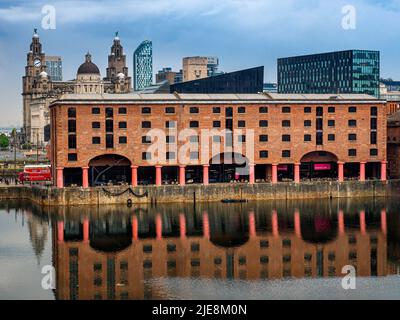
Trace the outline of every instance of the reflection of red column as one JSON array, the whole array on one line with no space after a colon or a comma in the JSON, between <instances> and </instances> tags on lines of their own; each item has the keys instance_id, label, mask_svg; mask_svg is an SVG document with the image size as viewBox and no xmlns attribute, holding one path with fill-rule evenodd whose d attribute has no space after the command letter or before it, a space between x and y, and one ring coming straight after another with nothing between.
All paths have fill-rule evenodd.
<instances>
[{"instance_id":1,"label":"reflection of red column","mask_svg":"<svg viewBox=\"0 0 400 320\"><path fill-rule=\"evenodd\" d=\"M89 241L89 221L88 219L84 219L83 224L83 239L85 242Z\"/></svg>"},{"instance_id":2,"label":"reflection of red column","mask_svg":"<svg viewBox=\"0 0 400 320\"><path fill-rule=\"evenodd\" d=\"M249 233L250 237L256 237L256 230L255 215L253 211L252 210L249 214Z\"/></svg>"},{"instance_id":3,"label":"reflection of red column","mask_svg":"<svg viewBox=\"0 0 400 320\"><path fill-rule=\"evenodd\" d=\"M344 180L344 162L338 162L338 180L339 182L343 182Z\"/></svg>"},{"instance_id":4,"label":"reflection of red column","mask_svg":"<svg viewBox=\"0 0 400 320\"><path fill-rule=\"evenodd\" d=\"M294 163L294 182L296 183L300 183L300 164L296 163L295 165Z\"/></svg>"},{"instance_id":5,"label":"reflection of red column","mask_svg":"<svg viewBox=\"0 0 400 320\"><path fill-rule=\"evenodd\" d=\"M255 166L254 164L250 164L249 167L249 182L250 184L254 184L255 182Z\"/></svg>"},{"instance_id":6,"label":"reflection of red column","mask_svg":"<svg viewBox=\"0 0 400 320\"><path fill-rule=\"evenodd\" d=\"M386 161L382 161L381 164L381 181L387 181L387 163Z\"/></svg>"},{"instance_id":7,"label":"reflection of red column","mask_svg":"<svg viewBox=\"0 0 400 320\"><path fill-rule=\"evenodd\" d=\"M138 166L131 166L131 184L134 188L135 187L138 185Z\"/></svg>"},{"instance_id":8,"label":"reflection of red column","mask_svg":"<svg viewBox=\"0 0 400 320\"><path fill-rule=\"evenodd\" d=\"M88 173L89 167L83 167L82 170L82 184L83 188L88 188L89 186L89 180Z\"/></svg>"},{"instance_id":9,"label":"reflection of red column","mask_svg":"<svg viewBox=\"0 0 400 320\"><path fill-rule=\"evenodd\" d=\"M162 184L162 166L156 166L156 184L157 186L161 186Z\"/></svg>"},{"instance_id":10,"label":"reflection of red column","mask_svg":"<svg viewBox=\"0 0 400 320\"><path fill-rule=\"evenodd\" d=\"M278 237L279 235L279 231L278 218L277 211L275 210L273 210L272 215L272 233L274 237Z\"/></svg>"},{"instance_id":11,"label":"reflection of red column","mask_svg":"<svg viewBox=\"0 0 400 320\"><path fill-rule=\"evenodd\" d=\"M180 166L179 169L179 184L183 186L183 184L184 186L186 182L185 171L185 166Z\"/></svg>"},{"instance_id":12,"label":"reflection of red column","mask_svg":"<svg viewBox=\"0 0 400 320\"><path fill-rule=\"evenodd\" d=\"M342 235L345 233L345 229L344 216L343 210L339 210L338 215L338 222L339 234Z\"/></svg>"},{"instance_id":13,"label":"reflection of red column","mask_svg":"<svg viewBox=\"0 0 400 320\"><path fill-rule=\"evenodd\" d=\"M365 175L365 171L366 163L365 162L361 162L360 165L360 180L361 182L365 181L366 177Z\"/></svg>"},{"instance_id":14,"label":"reflection of red column","mask_svg":"<svg viewBox=\"0 0 400 320\"><path fill-rule=\"evenodd\" d=\"M295 233L298 238L301 238L301 225L299 209L298 211L297 209L295 210L294 219Z\"/></svg>"},{"instance_id":15,"label":"reflection of red column","mask_svg":"<svg viewBox=\"0 0 400 320\"><path fill-rule=\"evenodd\" d=\"M157 214L156 219L156 238L159 240L163 239L162 238L162 219L160 214Z\"/></svg>"},{"instance_id":16,"label":"reflection of red column","mask_svg":"<svg viewBox=\"0 0 400 320\"><path fill-rule=\"evenodd\" d=\"M138 220L136 216L133 216L132 219L132 236L133 240L138 240Z\"/></svg>"},{"instance_id":17,"label":"reflection of red column","mask_svg":"<svg viewBox=\"0 0 400 320\"><path fill-rule=\"evenodd\" d=\"M57 224L57 228L58 240L59 242L63 242L64 240L64 222L62 221L58 221Z\"/></svg>"},{"instance_id":18,"label":"reflection of red column","mask_svg":"<svg viewBox=\"0 0 400 320\"><path fill-rule=\"evenodd\" d=\"M366 228L365 211L363 210L361 211L360 212L360 230L362 234L365 234L366 232Z\"/></svg>"},{"instance_id":19,"label":"reflection of red column","mask_svg":"<svg viewBox=\"0 0 400 320\"><path fill-rule=\"evenodd\" d=\"M208 185L209 183L209 165L203 165L203 183L204 185Z\"/></svg>"},{"instance_id":20,"label":"reflection of red column","mask_svg":"<svg viewBox=\"0 0 400 320\"><path fill-rule=\"evenodd\" d=\"M272 183L274 184L278 183L278 165L276 164L272 164Z\"/></svg>"},{"instance_id":21,"label":"reflection of red column","mask_svg":"<svg viewBox=\"0 0 400 320\"><path fill-rule=\"evenodd\" d=\"M186 219L184 214L180 214L179 220L180 228L180 236L181 238L185 238L186 236Z\"/></svg>"},{"instance_id":22,"label":"reflection of red column","mask_svg":"<svg viewBox=\"0 0 400 320\"><path fill-rule=\"evenodd\" d=\"M210 238L210 235L209 220L208 214L209 213L205 212L203 214L203 236L208 239Z\"/></svg>"},{"instance_id":23,"label":"reflection of red column","mask_svg":"<svg viewBox=\"0 0 400 320\"><path fill-rule=\"evenodd\" d=\"M388 233L387 232L387 214L386 209L382 209L381 212L381 229L384 234Z\"/></svg>"},{"instance_id":24,"label":"reflection of red column","mask_svg":"<svg viewBox=\"0 0 400 320\"><path fill-rule=\"evenodd\" d=\"M63 170L65 168L59 167L57 169L57 188L62 188L64 187L64 183Z\"/></svg>"}]
</instances>

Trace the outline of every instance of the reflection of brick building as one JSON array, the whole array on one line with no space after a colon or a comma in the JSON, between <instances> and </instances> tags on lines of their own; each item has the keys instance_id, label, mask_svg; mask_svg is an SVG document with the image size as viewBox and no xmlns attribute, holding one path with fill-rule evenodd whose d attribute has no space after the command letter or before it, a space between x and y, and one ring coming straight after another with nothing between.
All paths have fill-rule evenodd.
<instances>
[{"instance_id":1,"label":"reflection of brick building","mask_svg":"<svg viewBox=\"0 0 400 320\"><path fill-rule=\"evenodd\" d=\"M400 111L394 113L388 117L387 143L388 145L387 150L389 177L395 179L400 179Z\"/></svg>"},{"instance_id":2,"label":"reflection of brick building","mask_svg":"<svg viewBox=\"0 0 400 320\"><path fill-rule=\"evenodd\" d=\"M268 214L250 210L246 214L238 215L203 212L197 215L159 213L154 217L141 210L133 216L118 215L101 216L95 215L91 218L59 220L53 230L53 257L57 273L56 299L135 299L162 298L169 294L147 280L164 277L242 279L246 280L315 277L340 277L343 265L355 265L358 276L383 276L387 275L386 211L382 210L379 217L362 210L357 214L345 215L342 210L336 215L311 215L295 210L292 216L278 216L277 209Z\"/></svg>"},{"instance_id":3,"label":"reflection of brick building","mask_svg":"<svg viewBox=\"0 0 400 320\"><path fill-rule=\"evenodd\" d=\"M98 181L94 175L108 164L113 165L104 181L116 183L126 182L135 186L139 183L160 185L165 181L175 180L183 185L189 180L206 184L214 182L228 182L237 179L235 171L241 164L228 161L226 156L241 150L241 160L248 164L247 171L243 170L241 179L250 183L289 180L299 183L301 179L324 178L343 180L347 178L358 178L362 181L369 178L379 178L386 181L386 108L384 102L366 95L283 95L279 94L221 95L159 94L90 95L68 94L51 104L51 129L53 175L59 187L72 184L88 187ZM155 165L148 157L148 148L155 139L148 136L152 129L159 129L166 134L167 148ZM201 134L203 129L227 130L227 135L211 137L208 145L212 144L221 150L220 162L215 162L211 150L203 157ZM195 152L187 152L188 162L182 163L179 158L179 148L188 143ZM185 129L191 130L191 135L180 140L177 136ZM253 130L254 137L249 133L245 130Z\"/></svg>"}]
</instances>

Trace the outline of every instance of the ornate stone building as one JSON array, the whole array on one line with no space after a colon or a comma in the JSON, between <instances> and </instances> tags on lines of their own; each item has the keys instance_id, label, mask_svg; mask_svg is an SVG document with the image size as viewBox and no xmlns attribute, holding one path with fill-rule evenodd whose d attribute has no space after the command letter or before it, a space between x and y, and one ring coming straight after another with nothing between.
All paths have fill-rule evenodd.
<instances>
[{"instance_id":1,"label":"ornate stone building","mask_svg":"<svg viewBox=\"0 0 400 320\"><path fill-rule=\"evenodd\" d=\"M91 60L91 55L88 53L83 64L79 68L76 79L68 81L53 81L46 71L46 56L42 49L42 45L36 29L35 28L29 51L27 55L27 62L23 79L23 132L24 142L39 145L45 145L46 128L48 129L50 124L49 111L49 105L63 94L68 93L129 93L131 90L131 79L128 74L128 69L126 66L126 59L119 39L116 35L108 62L107 77L102 80L99 69Z\"/></svg>"}]
</instances>

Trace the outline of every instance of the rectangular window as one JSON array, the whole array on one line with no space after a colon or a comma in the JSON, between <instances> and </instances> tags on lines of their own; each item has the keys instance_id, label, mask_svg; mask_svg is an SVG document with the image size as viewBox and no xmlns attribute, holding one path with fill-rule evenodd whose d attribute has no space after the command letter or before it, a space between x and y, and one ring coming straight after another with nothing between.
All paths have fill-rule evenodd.
<instances>
[{"instance_id":1,"label":"rectangular window","mask_svg":"<svg viewBox=\"0 0 400 320\"><path fill-rule=\"evenodd\" d=\"M175 143L175 136L166 136L166 143L168 144Z\"/></svg>"},{"instance_id":2,"label":"rectangular window","mask_svg":"<svg viewBox=\"0 0 400 320\"><path fill-rule=\"evenodd\" d=\"M199 141L199 136L190 136L189 140L191 144L192 143L198 143Z\"/></svg>"},{"instance_id":3,"label":"rectangular window","mask_svg":"<svg viewBox=\"0 0 400 320\"><path fill-rule=\"evenodd\" d=\"M126 144L127 142L127 137L125 136L120 136L119 139L119 144Z\"/></svg>"},{"instance_id":4,"label":"rectangular window","mask_svg":"<svg viewBox=\"0 0 400 320\"><path fill-rule=\"evenodd\" d=\"M268 120L260 120L259 122L259 126L262 127L268 127Z\"/></svg>"},{"instance_id":5,"label":"rectangular window","mask_svg":"<svg viewBox=\"0 0 400 320\"><path fill-rule=\"evenodd\" d=\"M282 135L282 141L285 142L290 142L291 140L291 136L289 135Z\"/></svg>"},{"instance_id":6,"label":"rectangular window","mask_svg":"<svg viewBox=\"0 0 400 320\"><path fill-rule=\"evenodd\" d=\"M68 161L71 162L76 162L77 160L77 154L75 153L69 153L68 156Z\"/></svg>"},{"instance_id":7,"label":"rectangular window","mask_svg":"<svg viewBox=\"0 0 400 320\"><path fill-rule=\"evenodd\" d=\"M190 160L198 160L199 158L199 152L190 152Z\"/></svg>"},{"instance_id":8,"label":"rectangular window","mask_svg":"<svg viewBox=\"0 0 400 320\"><path fill-rule=\"evenodd\" d=\"M282 123L282 127L290 127L291 125L291 121L289 120L283 120Z\"/></svg>"},{"instance_id":9,"label":"rectangular window","mask_svg":"<svg viewBox=\"0 0 400 320\"><path fill-rule=\"evenodd\" d=\"M348 156L353 157L357 156L357 150L355 149L349 149L348 152Z\"/></svg>"},{"instance_id":10,"label":"rectangular window","mask_svg":"<svg viewBox=\"0 0 400 320\"><path fill-rule=\"evenodd\" d=\"M323 133L321 132L317 132L316 135L316 144L319 145L323 145Z\"/></svg>"},{"instance_id":11,"label":"rectangular window","mask_svg":"<svg viewBox=\"0 0 400 320\"><path fill-rule=\"evenodd\" d=\"M370 149L370 156L378 156L378 149Z\"/></svg>"},{"instance_id":12,"label":"rectangular window","mask_svg":"<svg viewBox=\"0 0 400 320\"><path fill-rule=\"evenodd\" d=\"M331 107L333 106L329 107L328 108L328 113L335 113L335 107Z\"/></svg>"},{"instance_id":13,"label":"rectangular window","mask_svg":"<svg viewBox=\"0 0 400 320\"><path fill-rule=\"evenodd\" d=\"M112 118L113 116L113 108L107 108L105 109L106 117L108 118Z\"/></svg>"},{"instance_id":14,"label":"rectangular window","mask_svg":"<svg viewBox=\"0 0 400 320\"><path fill-rule=\"evenodd\" d=\"M92 128L95 129L100 129L101 125L100 122L92 122Z\"/></svg>"},{"instance_id":15,"label":"rectangular window","mask_svg":"<svg viewBox=\"0 0 400 320\"><path fill-rule=\"evenodd\" d=\"M316 116L318 117L322 117L323 115L323 107L317 107L316 112Z\"/></svg>"},{"instance_id":16,"label":"rectangular window","mask_svg":"<svg viewBox=\"0 0 400 320\"><path fill-rule=\"evenodd\" d=\"M71 133L76 132L76 120L68 120L68 132Z\"/></svg>"},{"instance_id":17,"label":"rectangular window","mask_svg":"<svg viewBox=\"0 0 400 320\"><path fill-rule=\"evenodd\" d=\"M190 128L198 128L199 126L199 122L197 121L190 121Z\"/></svg>"},{"instance_id":18,"label":"rectangular window","mask_svg":"<svg viewBox=\"0 0 400 320\"><path fill-rule=\"evenodd\" d=\"M68 148L71 149L76 149L77 143L76 135L69 135L68 138Z\"/></svg>"},{"instance_id":19,"label":"rectangular window","mask_svg":"<svg viewBox=\"0 0 400 320\"><path fill-rule=\"evenodd\" d=\"M323 119L321 118L317 118L316 121L316 130L323 130Z\"/></svg>"},{"instance_id":20,"label":"rectangular window","mask_svg":"<svg viewBox=\"0 0 400 320\"><path fill-rule=\"evenodd\" d=\"M145 129L150 128L151 128L151 122L149 121L142 121L142 128L147 128Z\"/></svg>"},{"instance_id":21,"label":"rectangular window","mask_svg":"<svg viewBox=\"0 0 400 320\"><path fill-rule=\"evenodd\" d=\"M310 107L304 107L304 113L312 113L312 108Z\"/></svg>"},{"instance_id":22,"label":"rectangular window","mask_svg":"<svg viewBox=\"0 0 400 320\"><path fill-rule=\"evenodd\" d=\"M304 142L311 142L312 140L312 136L310 134L306 134L305 136L304 134Z\"/></svg>"},{"instance_id":23,"label":"rectangular window","mask_svg":"<svg viewBox=\"0 0 400 320\"><path fill-rule=\"evenodd\" d=\"M213 113L216 114L220 114L221 112L221 108L219 107L213 107Z\"/></svg>"},{"instance_id":24,"label":"rectangular window","mask_svg":"<svg viewBox=\"0 0 400 320\"><path fill-rule=\"evenodd\" d=\"M221 121L213 121L213 128L220 128L221 126Z\"/></svg>"},{"instance_id":25,"label":"rectangular window","mask_svg":"<svg viewBox=\"0 0 400 320\"><path fill-rule=\"evenodd\" d=\"M238 112L239 114L243 114L246 113L246 108L244 107L238 107Z\"/></svg>"},{"instance_id":26,"label":"rectangular window","mask_svg":"<svg viewBox=\"0 0 400 320\"><path fill-rule=\"evenodd\" d=\"M106 132L113 132L113 120L106 120Z\"/></svg>"},{"instance_id":27,"label":"rectangular window","mask_svg":"<svg viewBox=\"0 0 400 320\"><path fill-rule=\"evenodd\" d=\"M111 134L106 134L106 148L113 148L114 146L113 135Z\"/></svg>"},{"instance_id":28,"label":"rectangular window","mask_svg":"<svg viewBox=\"0 0 400 320\"><path fill-rule=\"evenodd\" d=\"M238 128L245 128L246 124L247 123L243 120L239 120L241 121L238 121Z\"/></svg>"},{"instance_id":29,"label":"rectangular window","mask_svg":"<svg viewBox=\"0 0 400 320\"><path fill-rule=\"evenodd\" d=\"M289 150L283 150L282 153L282 158L290 158L291 156L291 151Z\"/></svg>"},{"instance_id":30,"label":"rectangular window","mask_svg":"<svg viewBox=\"0 0 400 320\"><path fill-rule=\"evenodd\" d=\"M357 120L348 120L348 126L351 127L357 127Z\"/></svg>"},{"instance_id":31,"label":"rectangular window","mask_svg":"<svg viewBox=\"0 0 400 320\"><path fill-rule=\"evenodd\" d=\"M260 158L268 158L268 151L267 150L264 150L260 151Z\"/></svg>"},{"instance_id":32,"label":"rectangular window","mask_svg":"<svg viewBox=\"0 0 400 320\"><path fill-rule=\"evenodd\" d=\"M122 129L126 129L127 127L127 122L123 121L124 122L119 122L119 128Z\"/></svg>"},{"instance_id":33,"label":"rectangular window","mask_svg":"<svg viewBox=\"0 0 400 320\"><path fill-rule=\"evenodd\" d=\"M328 120L328 127L335 127L335 120Z\"/></svg>"},{"instance_id":34,"label":"rectangular window","mask_svg":"<svg viewBox=\"0 0 400 320\"><path fill-rule=\"evenodd\" d=\"M149 107L142 107L141 112L142 110L142 114L151 114L151 108Z\"/></svg>"},{"instance_id":35,"label":"rectangular window","mask_svg":"<svg viewBox=\"0 0 400 320\"><path fill-rule=\"evenodd\" d=\"M151 136L142 136L142 144L150 144L151 142Z\"/></svg>"},{"instance_id":36,"label":"rectangular window","mask_svg":"<svg viewBox=\"0 0 400 320\"><path fill-rule=\"evenodd\" d=\"M349 134L348 136L348 140L351 141L356 141L357 139L357 135L355 134Z\"/></svg>"},{"instance_id":37,"label":"rectangular window","mask_svg":"<svg viewBox=\"0 0 400 320\"><path fill-rule=\"evenodd\" d=\"M175 112L175 108L173 107L166 107L165 109L165 113L168 114L174 114Z\"/></svg>"},{"instance_id":38,"label":"rectangular window","mask_svg":"<svg viewBox=\"0 0 400 320\"><path fill-rule=\"evenodd\" d=\"M68 117L71 118L76 118L76 108L68 108Z\"/></svg>"},{"instance_id":39,"label":"rectangular window","mask_svg":"<svg viewBox=\"0 0 400 320\"><path fill-rule=\"evenodd\" d=\"M312 125L312 121L310 120L304 120L304 127L311 127Z\"/></svg>"},{"instance_id":40,"label":"rectangular window","mask_svg":"<svg viewBox=\"0 0 400 320\"><path fill-rule=\"evenodd\" d=\"M125 107L121 107L118 109L118 113L121 114L127 114L127 108Z\"/></svg>"},{"instance_id":41,"label":"rectangular window","mask_svg":"<svg viewBox=\"0 0 400 320\"><path fill-rule=\"evenodd\" d=\"M151 153L149 152L142 152L142 160L151 160Z\"/></svg>"},{"instance_id":42,"label":"rectangular window","mask_svg":"<svg viewBox=\"0 0 400 320\"><path fill-rule=\"evenodd\" d=\"M101 142L101 138L99 137L92 137L92 144L100 144Z\"/></svg>"},{"instance_id":43,"label":"rectangular window","mask_svg":"<svg viewBox=\"0 0 400 320\"><path fill-rule=\"evenodd\" d=\"M96 107L93 107L92 110L92 114L97 114L95 115L100 114L100 108Z\"/></svg>"},{"instance_id":44,"label":"rectangular window","mask_svg":"<svg viewBox=\"0 0 400 320\"><path fill-rule=\"evenodd\" d=\"M348 112L351 113L356 113L357 111L357 107L353 106L352 106L348 108Z\"/></svg>"},{"instance_id":45,"label":"rectangular window","mask_svg":"<svg viewBox=\"0 0 400 320\"><path fill-rule=\"evenodd\" d=\"M285 106L287 107L282 107L282 113L291 113L291 107Z\"/></svg>"},{"instance_id":46,"label":"rectangular window","mask_svg":"<svg viewBox=\"0 0 400 320\"><path fill-rule=\"evenodd\" d=\"M227 107L225 110L225 116L228 117L232 117L233 115L233 108L231 107Z\"/></svg>"},{"instance_id":47,"label":"rectangular window","mask_svg":"<svg viewBox=\"0 0 400 320\"><path fill-rule=\"evenodd\" d=\"M190 107L190 113L193 114L198 114L199 112L199 108L197 107Z\"/></svg>"},{"instance_id":48,"label":"rectangular window","mask_svg":"<svg viewBox=\"0 0 400 320\"><path fill-rule=\"evenodd\" d=\"M238 137L238 141L239 143L243 143L246 142L246 136L244 135L239 135Z\"/></svg>"},{"instance_id":49,"label":"rectangular window","mask_svg":"<svg viewBox=\"0 0 400 320\"><path fill-rule=\"evenodd\" d=\"M213 142L216 143L221 143L222 139L222 137L220 136L213 136Z\"/></svg>"},{"instance_id":50,"label":"rectangular window","mask_svg":"<svg viewBox=\"0 0 400 320\"><path fill-rule=\"evenodd\" d=\"M370 135L370 143L374 145L377 144L377 132L371 132Z\"/></svg>"},{"instance_id":51,"label":"rectangular window","mask_svg":"<svg viewBox=\"0 0 400 320\"><path fill-rule=\"evenodd\" d=\"M268 142L268 135L260 135L259 137L259 141L262 142Z\"/></svg>"},{"instance_id":52,"label":"rectangular window","mask_svg":"<svg viewBox=\"0 0 400 320\"><path fill-rule=\"evenodd\" d=\"M165 126L166 124L166 128L175 128L176 126L176 122L174 121L166 121Z\"/></svg>"},{"instance_id":53,"label":"rectangular window","mask_svg":"<svg viewBox=\"0 0 400 320\"><path fill-rule=\"evenodd\" d=\"M378 114L378 108L376 107L371 107L371 116L376 117Z\"/></svg>"},{"instance_id":54,"label":"rectangular window","mask_svg":"<svg viewBox=\"0 0 400 320\"><path fill-rule=\"evenodd\" d=\"M169 160L174 160L175 158L175 152L167 152L166 155L166 159Z\"/></svg>"},{"instance_id":55,"label":"rectangular window","mask_svg":"<svg viewBox=\"0 0 400 320\"><path fill-rule=\"evenodd\" d=\"M262 114L267 114L268 112L268 107L259 107L259 113Z\"/></svg>"},{"instance_id":56,"label":"rectangular window","mask_svg":"<svg viewBox=\"0 0 400 320\"><path fill-rule=\"evenodd\" d=\"M335 134L328 134L328 141L335 141Z\"/></svg>"},{"instance_id":57,"label":"rectangular window","mask_svg":"<svg viewBox=\"0 0 400 320\"><path fill-rule=\"evenodd\" d=\"M377 130L377 118L371 118L370 123L371 130Z\"/></svg>"}]
</instances>

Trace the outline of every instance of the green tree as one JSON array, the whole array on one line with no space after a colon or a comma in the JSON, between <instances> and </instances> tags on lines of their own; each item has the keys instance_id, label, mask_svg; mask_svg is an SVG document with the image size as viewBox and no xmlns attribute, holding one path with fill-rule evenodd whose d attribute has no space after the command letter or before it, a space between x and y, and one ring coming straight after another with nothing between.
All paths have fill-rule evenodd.
<instances>
[{"instance_id":1,"label":"green tree","mask_svg":"<svg viewBox=\"0 0 400 320\"><path fill-rule=\"evenodd\" d=\"M4 134L0 134L0 148L4 149L9 147L9 138Z\"/></svg>"}]
</instances>

